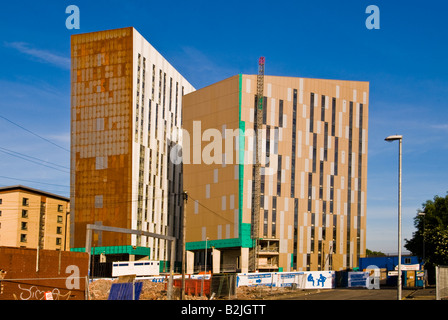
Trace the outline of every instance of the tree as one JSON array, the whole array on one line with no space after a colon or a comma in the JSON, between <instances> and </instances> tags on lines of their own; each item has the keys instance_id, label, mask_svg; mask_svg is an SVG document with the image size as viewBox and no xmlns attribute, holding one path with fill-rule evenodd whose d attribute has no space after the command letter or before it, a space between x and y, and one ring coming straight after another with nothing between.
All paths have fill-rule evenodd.
<instances>
[{"instance_id":1,"label":"tree","mask_svg":"<svg viewBox=\"0 0 448 320\"><path fill-rule=\"evenodd\" d=\"M424 260L425 266L429 270L438 265L448 265L448 192L445 197L435 196L433 200L429 200L422 204L422 210L418 210L417 215L414 219L414 225L417 230L413 234L412 239L405 239L405 248L409 250L411 253L420 257Z\"/></svg>"},{"instance_id":2,"label":"tree","mask_svg":"<svg viewBox=\"0 0 448 320\"><path fill-rule=\"evenodd\" d=\"M367 248L366 249L366 256L386 256L383 252L379 251L373 251Z\"/></svg>"}]
</instances>

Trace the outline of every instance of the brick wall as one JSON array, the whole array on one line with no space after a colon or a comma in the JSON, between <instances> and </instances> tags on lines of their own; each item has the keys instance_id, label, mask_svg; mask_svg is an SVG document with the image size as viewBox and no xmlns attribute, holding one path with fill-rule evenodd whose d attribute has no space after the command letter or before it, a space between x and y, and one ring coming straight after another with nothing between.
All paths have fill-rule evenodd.
<instances>
[{"instance_id":1,"label":"brick wall","mask_svg":"<svg viewBox=\"0 0 448 320\"><path fill-rule=\"evenodd\" d=\"M41 300L45 299L45 292L51 292L54 300L81 300L85 299L86 278L88 270L88 256L86 253L62 251L44 250L39 250L39 255L38 270L36 270L37 260L37 250L8 247L0 247L0 279L2 278L0 290L0 300Z\"/></svg>"}]
</instances>

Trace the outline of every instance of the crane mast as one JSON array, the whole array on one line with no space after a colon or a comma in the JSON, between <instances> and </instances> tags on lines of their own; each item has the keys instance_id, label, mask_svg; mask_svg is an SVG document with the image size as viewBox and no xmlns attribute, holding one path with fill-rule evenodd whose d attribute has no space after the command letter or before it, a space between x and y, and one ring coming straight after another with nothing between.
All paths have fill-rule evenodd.
<instances>
[{"instance_id":1,"label":"crane mast","mask_svg":"<svg viewBox=\"0 0 448 320\"><path fill-rule=\"evenodd\" d=\"M264 80L265 58L260 56L258 63L257 88L257 97L256 120L254 131L256 136L256 156L254 168L254 184L252 212L252 237L254 245L252 263L252 270L255 271L258 269L258 251L259 229L260 229L259 220L261 205L260 201L261 199L261 167L262 145L262 133L261 129L263 124L264 86Z\"/></svg>"}]
</instances>

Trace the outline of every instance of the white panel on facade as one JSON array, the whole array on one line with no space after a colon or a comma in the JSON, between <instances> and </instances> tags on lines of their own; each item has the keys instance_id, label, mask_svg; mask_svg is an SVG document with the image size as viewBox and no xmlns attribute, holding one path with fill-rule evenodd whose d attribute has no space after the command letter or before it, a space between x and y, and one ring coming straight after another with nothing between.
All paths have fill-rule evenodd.
<instances>
[{"instance_id":1,"label":"white panel on facade","mask_svg":"<svg viewBox=\"0 0 448 320\"><path fill-rule=\"evenodd\" d=\"M224 210L222 211L226 210L226 196L222 196L222 206L221 210Z\"/></svg>"},{"instance_id":2,"label":"white panel on facade","mask_svg":"<svg viewBox=\"0 0 448 320\"><path fill-rule=\"evenodd\" d=\"M96 195L95 198L95 208L103 208L103 195Z\"/></svg>"},{"instance_id":3,"label":"white panel on facade","mask_svg":"<svg viewBox=\"0 0 448 320\"><path fill-rule=\"evenodd\" d=\"M206 228L204 225L201 230L201 235L202 241L205 241L207 236L206 235Z\"/></svg>"},{"instance_id":4,"label":"white panel on facade","mask_svg":"<svg viewBox=\"0 0 448 320\"><path fill-rule=\"evenodd\" d=\"M230 238L230 224L226 224L226 229L225 238L228 239Z\"/></svg>"},{"instance_id":5,"label":"white panel on facade","mask_svg":"<svg viewBox=\"0 0 448 320\"><path fill-rule=\"evenodd\" d=\"M271 97L272 93L272 85L273 84L269 83L267 85L267 92L266 96L269 97Z\"/></svg>"},{"instance_id":6,"label":"white panel on facade","mask_svg":"<svg viewBox=\"0 0 448 320\"><path fill-rule=\"evenodd\" d=\"M207 199L210 198L210 184L208 184L206 185L205 196Z\"/></svg>"},{"instance_id":7,"label":"white panel on facade","mask_svg":"<svg viewBox=\"0 0 448 320\"><path fill-rule=\"evenodd\" d=\"M222 225L218 225L217 228L217 239L222 239Z\"/></svg>"},{"instance_id":8,"label":"white panel on facade","mask_svg":"<svg viewBox=\"0 0 448 320\"><path fill-rule=\"evenodd\" d=\"M292 90L293 89L289 88L287 90L287 101L292 101Z\"/></svg>"},{"instance_id":9,"label":"white panel on facade","mask_svg":"<svg viewBox=\"0 0 448 320\"><path fill-rule=\"evenodd\" d=\"M198 200L194 200L194 214L198 214L199 209L199 205Z\"/></svg>"},{"instance_id":10,"label":"white panel on facade","mask_svg":"<svg viewBox=\"0 0 448 320\"><path fill-rule=\"evenodd\" d=\"M236 239L239 235L239 211L240 210L236 209L234 211L234 236Z\"/></svg>"},{"instance_id":11,"label":"white panel on facade","mask_svg":"<svg viewBox=\"0 0 448 320\"><path fill-rule=\"evenodd\" d=\"M246 79L246 93L251 93L251 79L247 78Z\"/></svg>"},{"instance_id":12,"label":"white panel on facade","mask_svg":"<svg viewBox=\"0 0 448 320\"><path fill-rule=\"evenodd\" d=\"M214 183L218 183L218 169L214 169Z\"/></svg>"},{"instance_id":13,"label":"white panel on facade","mask_svg":"<svg viewBox=\"0 0 448 320\"><path fill-rule=\"evenodd\" d=\"M251 209L252 199L252 180L248 180L247 185L248 192L247 193L247 208L250 209Z\"/></svg>"},{"instance_id":14,"label":"white panel on facade","mask_svg":"<svg viewBox=\"0 0 448 320\"><path fill-rule=\"evenodd\" d=\"M360 118L360 104L358 103L356 103L355 112L355 127L358 128L359 128Z\"/></svg>"},{"instance_id":15,"label":"white panel on facade","mask_svg":"<svg viewBox=\"0 0 448 320\"><path fill-rule=\"evenodd\" d=\"M229 205L229 209L234 209L235 207L235 203L234 199L235 201L235 197L232 193L232 195L230 195L229 199L230 203Z\"/></svg>"},{"instance_id":16,"label":"white panel on facade","mask_svg":"<svg viewBox=\"0 0 448 320\"><path fill-rule=\"evenodd\" d=\"M340 92L340 86L337 85L336 88L336 98L339 98Z\"/></svg>"},{"instance_id":17,"label":"white panel on facade","mask_svg":"<svg viewBox=\"0 0 448 320\"><path fill-rule=\"evenodd\" d=\"M97 118L96 121L96 129L97 131L101 131L104 130L104 118Z\"/></svg>"}]
</instances>

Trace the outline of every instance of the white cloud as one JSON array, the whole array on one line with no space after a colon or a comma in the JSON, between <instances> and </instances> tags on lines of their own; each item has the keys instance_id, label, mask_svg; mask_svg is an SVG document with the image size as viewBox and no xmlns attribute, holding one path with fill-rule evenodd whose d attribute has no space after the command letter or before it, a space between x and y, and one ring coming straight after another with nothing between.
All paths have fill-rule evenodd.
<instances>
[{"instance_id":1,"label":"white cloud","mask_svg":"<svg viewBox=\"0 0 448 320\"><path fill-rule=\"evenodd\" d=\"M448 131L448 124L439 124L437 125L431 125L432 128L435 129L446 131Z\"/></svg>"},{"instance_id":2,"label":"white cloud","mask_svg":"<svg viewBox=\"0 0 448 320\"><path fill-rule=\"evenodd\" d=\"M71 58L67 57L56 54L47 50L38 49L34 48L29 44L24 42L12 42L8 43L5 43L5 46L18 50L20 52L30 56L42 62L48 63L61 68L65 69L70 70L71 62Z\"/></svg>"}]
</instances>

